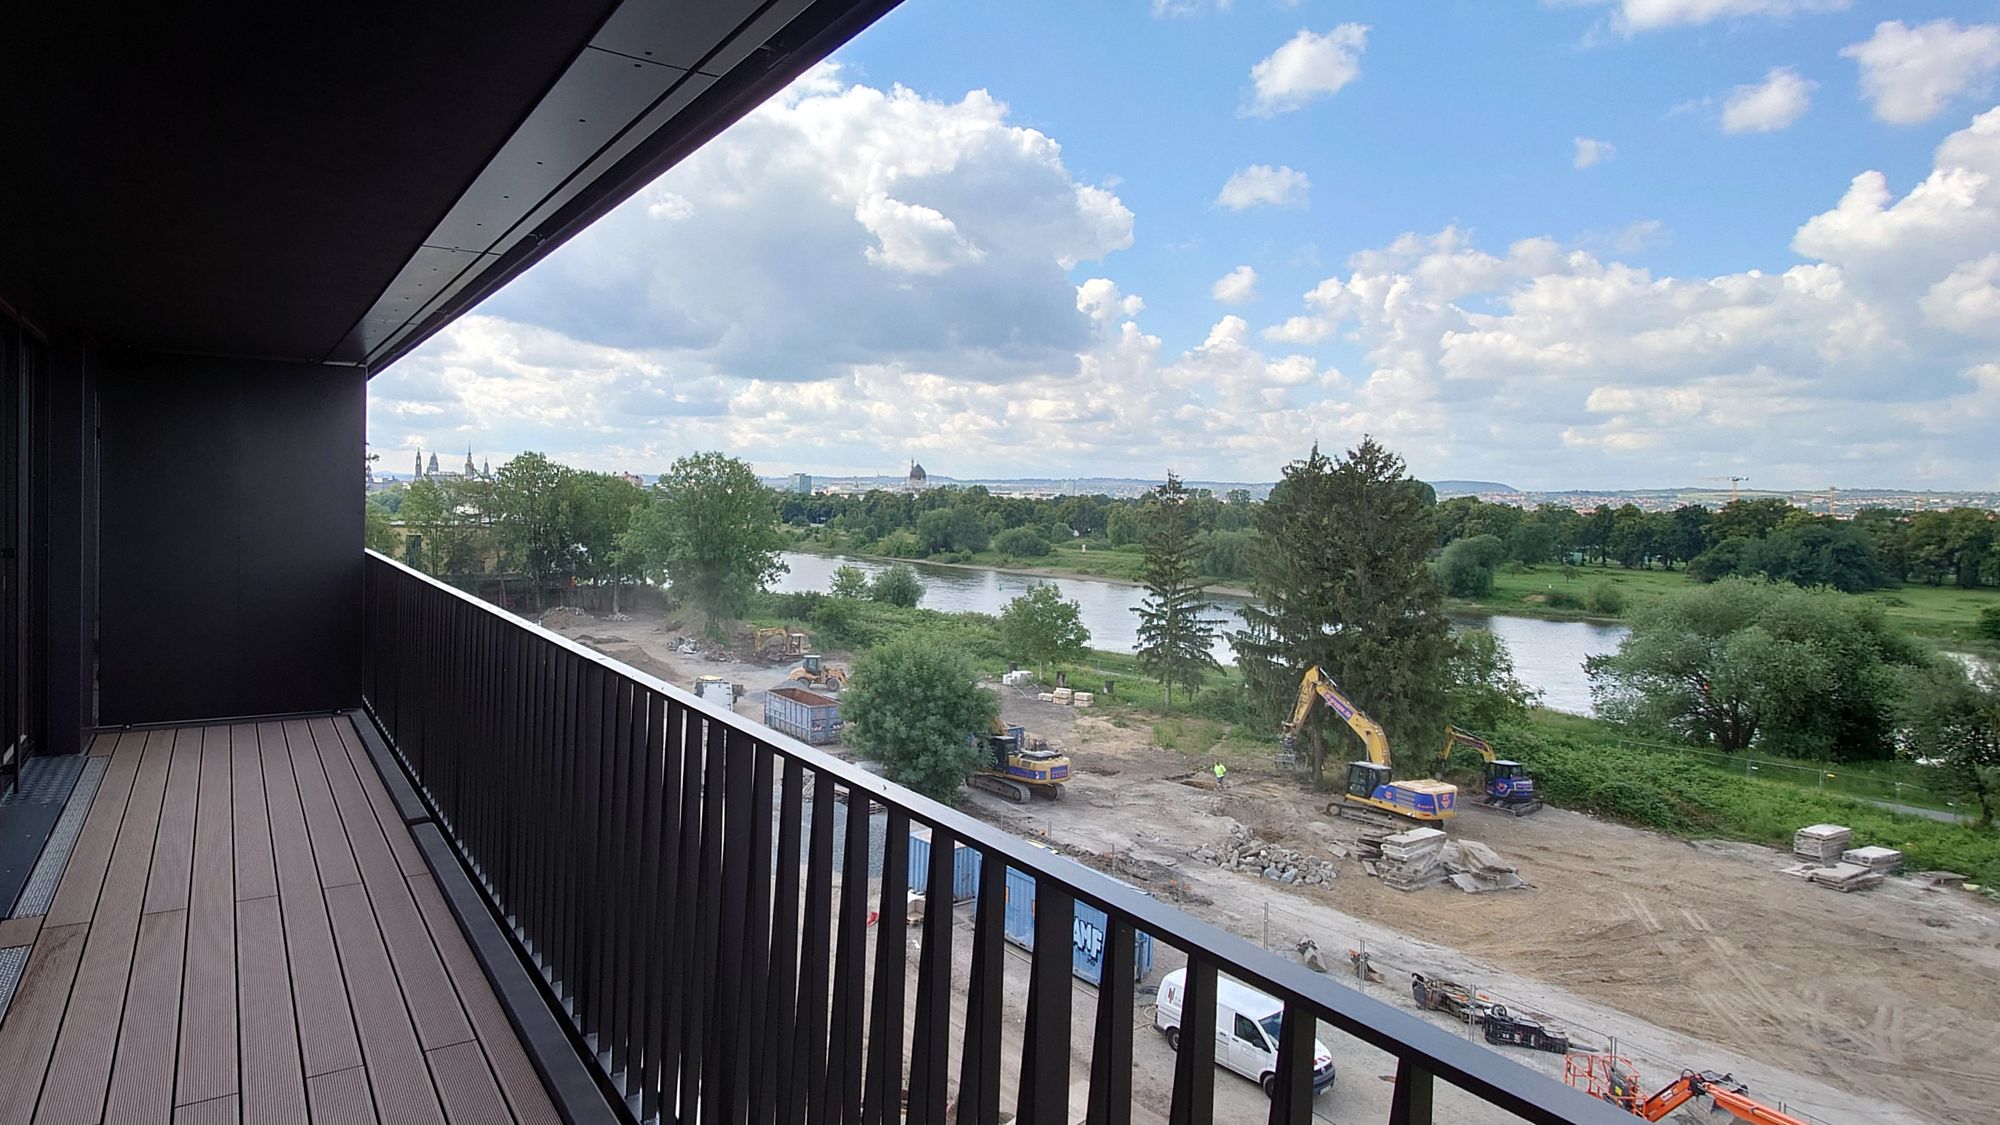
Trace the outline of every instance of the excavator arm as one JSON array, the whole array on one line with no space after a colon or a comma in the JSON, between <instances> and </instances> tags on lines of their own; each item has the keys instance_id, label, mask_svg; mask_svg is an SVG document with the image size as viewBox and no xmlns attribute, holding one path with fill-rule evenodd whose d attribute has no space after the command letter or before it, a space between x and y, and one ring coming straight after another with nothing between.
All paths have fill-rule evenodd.
<instances>
[{"instance_id":1,"label":"excavator arm","mask_svg":"<svg viewBox=\"0 0 2000 1125\"><path fill-rule=\"evenodd\" d=\"M1717 1108L1748 1125L1809 1125L1806 1121L1760 1102L1748 1096L1746 1088L1727 1074L1686 1072L1673 1083L1656 1092L1633 1109L1634 1114L1648 1121L1660 1121L1691 1099L1705 1095L1711 1098Z\"/></svg>"},{"instance_id":2,"label":"excavator arm","mask_svg":"<svg viewBox=\"0 0 2000 1125\"><path fill-rule=\"evenodd\" d=\"M1285 728L1288 735L1294 733L1309 715L1315 699L1323 703L1344 721L1362 740L1370 763L1385 767L1390 765L1389 745L1383 728L1342 693L1335 682L1316 664L1306 672L1302 679L1292 718Z\"/></svg>"}]
</instances>

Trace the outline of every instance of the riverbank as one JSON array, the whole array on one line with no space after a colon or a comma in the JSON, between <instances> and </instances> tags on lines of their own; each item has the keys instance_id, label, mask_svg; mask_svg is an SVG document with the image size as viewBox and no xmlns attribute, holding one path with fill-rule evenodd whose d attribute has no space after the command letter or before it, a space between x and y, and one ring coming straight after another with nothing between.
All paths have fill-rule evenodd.
<instances>
[{"instance_id":1,"label":"riverbank","mask_svg":"<svg viewBox=\"0 0 2000 1125\"><path fill-rule=\"evenodd\" d=\"M1138 552L1107 549L1088 551L1069 546L1053 548L1048 563L999 555L992 551L974 553L969 560L908 559L845 548L835 549L815 540L797 539L787 546L789 550L827 557L859 559L886 564L900 563L1031 577L1086 579L1139 588L1144 586L1138 575ZM1225 580L1204 575L1208 592L1223 597L1247 600L1254 598L1253 592L1244 587L1231 585Z\"/></svg>"}]
</instances>

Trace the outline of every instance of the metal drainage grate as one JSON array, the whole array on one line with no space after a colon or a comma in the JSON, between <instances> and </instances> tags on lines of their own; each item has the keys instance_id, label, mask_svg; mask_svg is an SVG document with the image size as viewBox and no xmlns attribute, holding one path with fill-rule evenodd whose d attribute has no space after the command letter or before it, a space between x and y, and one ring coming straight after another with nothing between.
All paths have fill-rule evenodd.
<instances>
[{"instance_id":1,"label":"metal drainage grate","mask_svg":"<svg viewBox=\"0 0 2000 1125\"><path fill-rule=\"evenodd\" d=\"M95 793L108 767L109 758L91 757L83 760L81 772L30 876L15 905L14 917L44 916L53 900L62 873L80 832Z\"/></svg>"},{"instance_id":2,"label":"metal drainage grate","mask_svg":"<svg viewBox=\"0 0 2000 1125\"><path fill-rule=\"evenodd\" d=\"M31 946L20 946L0 950L0 1019L4 1019L27 962Z\"/></svg>"}]
</instances>

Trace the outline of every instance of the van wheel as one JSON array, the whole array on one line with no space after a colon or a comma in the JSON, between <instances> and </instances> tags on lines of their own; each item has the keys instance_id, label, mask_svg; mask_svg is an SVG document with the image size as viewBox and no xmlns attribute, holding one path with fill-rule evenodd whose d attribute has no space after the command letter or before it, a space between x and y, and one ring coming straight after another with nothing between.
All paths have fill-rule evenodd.
<instances>
[{"instance_id":1,"label":"van wheel","mask_svg":"<svg viewBox=\"0 0 2000 1125\"><path fill-rule=\"evenodd\" d=\"M1275 1100L1277 1085L1274 1073L1266 1073L1260 1081L1261 1086L1269 1099Z\"/></svg>"},{"instance_id":2,"label":"van wheel","mask_svg":"<svg viewBox=\"0 0 2000 1125\"><path fill-rule=\"evenodd\" d=\"M1178 1052L1180 1046L1181 1036L1179 1027L1169 1027L1164 1033L1167 1044L1172 1051Z\"/></svg>"}]
</instances>

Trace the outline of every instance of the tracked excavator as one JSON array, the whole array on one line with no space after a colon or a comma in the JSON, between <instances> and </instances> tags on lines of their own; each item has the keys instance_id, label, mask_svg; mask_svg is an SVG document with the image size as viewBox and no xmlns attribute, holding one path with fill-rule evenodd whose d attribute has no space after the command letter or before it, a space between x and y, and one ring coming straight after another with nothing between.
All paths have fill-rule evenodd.
<instances>
[{"instance_id":1,"label":"tracked excavator","mask_svg":"<svg viewBox=\"0 0 2000 1125\"><path fill-rule=\"evenodd\" d=\"M1447 725L1445 743L1437 758L1433 775L1442 778L1455 747L1462 745L1478 753L1484 761L1483 789L1471 797L1473 807L1520 816L1531 815L1545 806L1536 796L1534 782L1519 762L1499 758L1489 742L1455 726Z\"/></svg>"},{"instance_id":2,"label":"tracked excavator","mask_svg":"<svg viewBox=\"0 0 2000 1125\"><path fill-rule=\"evenodd\" d=\"M1350 700L1322 669L1313 665L1302 677L1293 715L1284 728L1285 748L1295 754L1297 737L1316 702L1325 704L1361 738L1368 760L1349 762L1345 793L1327 806L1327 813L1401 830L1410 823L1435 826L1455 815L1457 787L1449 783L1426 779L1394 781L1388 742L1384 729Z\"/></svg>"},{"instance_id":3,"label":"tracked excavator","mask_svg":"<svg viewBox=\"0 0 2000 1125\"><path fill-rule=\"evenodd\" d=\"M1716 1111L1746 1125L1810 1125L1807 1121L1749 1097L1746 1085L1715 1071L1683 1071L1679 1078L1649 1096L1642 1094L1638 1074L1627 1057L1602 1053L1572 1053L1565 1058L1565 1081L1648 1122L1661 1121L1695 1098L1709 1097ZM1697 1115L1702 1122L1718 1120L1717 1114L1705 1113Z\"/></svg>"},{"instance_id":4,"label":"tracked excavator","mask_svg":"<svg viewBox=\"0 0 2000 1125\"><path fill-rule=\"evenodd\" d=\"M1068 756L1050 749L1044 740L1030 740L1023 726L1005 724L995 718L989 731L976 737L983 755L980 764L968 781L972 787L991 792L1017 803L1024 803L1037 796L1052 800L1061 799L1064 784L1070 776L1070 761Z\"/></svg>"}]
</instances>

